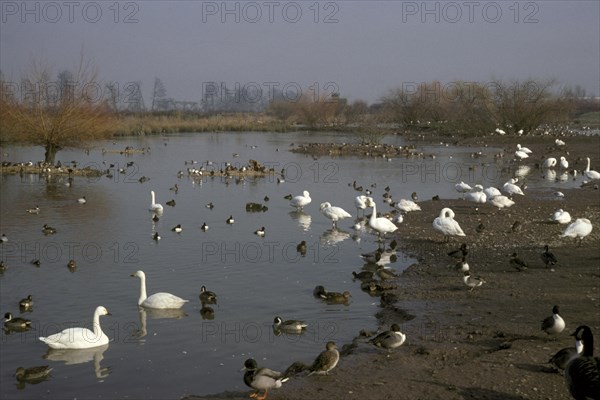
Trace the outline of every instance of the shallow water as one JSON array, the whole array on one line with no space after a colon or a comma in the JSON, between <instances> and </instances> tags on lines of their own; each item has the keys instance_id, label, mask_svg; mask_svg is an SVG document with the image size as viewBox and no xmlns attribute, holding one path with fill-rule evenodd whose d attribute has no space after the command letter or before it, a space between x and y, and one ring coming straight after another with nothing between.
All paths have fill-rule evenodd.
<instances>
[{"instance_id":1,"label":"shallow water","mask_svg":"<svg viewBox=\"0 0 600 400\"><path fill-rule=\"evenodd\" d=\"M415 190L421 199L459 197L453 186L459 181L499 186L517 171L513 166L498 164L492 155L500 149L455 148L444 144L422 148L426 154L435 153L435 158L398 159L316 158L289 152L290 143L355 139L338 134L205 133L163 137L127 138L99 143L89 152L64 150L57 155L64 164L72 160L106 170L112 164L113 178L75 178L70 187L65 177L2 176L0 192L1 208L1 230L10 240L0 246L0 258L9 268L0 278L0 311L20 315L17 302L31 293L35 301L33 312L22 315L33 321L34 330L0 335L1 398L179 398L185 394L205 394L228 390L245 390L240 369L248 356L274 369L283 369L298 359L309 363L330 339L340 346L350 341L360 329L376 329L379 299L362 292L350 273L364 267L359 254L377 249L376 236L368 231L355 231L350 220L341 221L336 231L317 208L326 200L356 215L353 201L358 192L348 185L354 181L372 191L381 212L389 210L380 197L388 184L395 199L406 198ZM72 326L90 326L93 311L98 304L107 307L113 316L101 317L101 325L112 341L108 346L84 351L48 352L47 346L36 339ZM177 178L177 171L187 169L183 161L213 162L213 168L228 162L245 164L250 158L286 172L286 181L278 184L274 175L238 183L220 178ZM139 269L146 271L149 294L166 290L191 301L179 312L140 311L136 304L139 293L139 280L129 275ZM50 380L18 390L13 375L18 366L46 365L54 367ZM557 188L578 186L580 182L569 177L564 183L546 179L533 166L524 177L531 186L550 196ZM304 319L310 326L302 336L274 336L271 323L276 314L285 319ZM333 291L351 291L350 305L328 305L312 297L313 288L320 284ZM18 161L39 160L43 155L42 148L4 147L2 160ZM219 295L213 319L203 319L198 296L202 284ZM284 195L298 195L304 190L311 191L312 203L302 212L293 211ZM166 210L156 224L151 221L149 190L154 190ZM102 151L119 149L150 147L150 152L128 156ZM246 213L246 202L264 203L269 209L263 213ZM390 266L400 272L414 261L398 253L398 260ZM296 253L296 244L303 240L309 244L305 258ZM41 229L44 222L58 229L56 235L44 236ZM39 215L29 215L24 210L37 205L42 209ZM73 273L65 266L72 257L79 264ZM252 233L263 225L267 235L262 239ZM401 138L393 135L385 141L403 145ZM180 223L184 231L178 235L170 229ZM87 205L78 205L75 199L86 195ZM232 226L224 222L230 213L236 220ZM211 227L206 233L199 229L204 221ZM151 240L154 232L160 232L161 241ZM482 157L471 158L472 152L482 150ZM36 258L42 262L39 268L30 263ZM178 194L168 189L178 183ZM211 210L204 206L211 201L216 206ZM143 175L150 179L144 183L137 182ZM175 208L164 204L174 198Z\"/></svg>"}]
</instances>

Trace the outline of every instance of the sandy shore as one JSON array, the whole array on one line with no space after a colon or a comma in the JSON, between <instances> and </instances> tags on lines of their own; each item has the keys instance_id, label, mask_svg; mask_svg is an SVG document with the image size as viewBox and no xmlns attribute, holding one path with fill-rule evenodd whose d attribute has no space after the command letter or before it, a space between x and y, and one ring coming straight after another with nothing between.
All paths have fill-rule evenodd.
<instances>
[{"instance_id":1,"label":"sandy shore","mask_svg":"<svg viewBox=\"0 0 600 400\"><path fill-rule=\"evenodd\" d=\"M329 376L297 376L269 394L269 399L509 399L569 399L563 376L552 369L547 361L559 349L574 345L570 335L580 323L589 325L600 338L600 191L592 185L580 189L562 190L566 197L560 201L537 195L532 189L511 208L499 210L486 203L476 213L474 204L457 199L419 202L422 211L408 214L395 235L402 252L419 260L394 281L399 287L391 292L398 301L381 307L378 317L383 329L398 322L408 337L406 344L390 353L376 348L359 336L352 344L338 343L347 347L338 365ZM468 260L472 273L483 277L487 283L470 292L462 281L462 274L448 268L456 262L446 255L463 241L455 239L446 244L430 225L443 207L451 207L467 236L463 239L470 247ZM558 207L568 210L574 218L585 217L593 223L594 229L581 246L573 239L559 237L566 226L549 223L549 218ZM569 157L576 169L586 168L582 157L589 156L596 167L600 158L600 138L567 138ZM541 320L550 315L554 304L559 304L567 326L557 337L549 337L540 330ZM531 148L537 156L530 164L538 163L552 148L554 138L518 138L519 142ZM515 138L495 137L486 139L472 139L460 143L476 147L484 144L514 147ZM554 269L546 269L540 256L546 243L559 260ZM225 393L188 399L247 398L250 391ZM518 271L508 263L514 251L530 265L526 271ZM514 233L511 228L518 219L522 226ZM475 229L481 222L486 227L481 233Z\"/></svg>"}]
</instances>

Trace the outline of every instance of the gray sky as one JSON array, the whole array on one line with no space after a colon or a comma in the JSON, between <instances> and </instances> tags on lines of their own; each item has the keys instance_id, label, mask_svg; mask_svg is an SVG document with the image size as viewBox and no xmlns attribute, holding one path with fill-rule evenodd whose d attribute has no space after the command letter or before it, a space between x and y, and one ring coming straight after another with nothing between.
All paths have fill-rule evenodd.
<instances>
[{"instance_id":1,"label":"gray sky","mask_svg":"<svg viewBox=\"0 0 600 400\"><path fill-rule=\"evenodd\" d=\"M1 0L0 67L6 80L16 81L33 59L43 59L53 66L55 72L77 65L81 51L98 66L99 79L116 81L121 87L132 81L142 81L145 100L148 106L153 79L158 76L165 84L168 96L181 100L200 101L205 81L225 82L230 86L259 85L268 93L268 87L301 87L305 92L327 94L335 90L352 100L361 99L373 103L393 88L414 82L437 80L448 82L455 80L487 82L494 78L514 79L553 78L563 85L581 85L590 94L600 95L600 1L459 1L455 2L389 1L242 1L121 1L79 1L29 2Z\"/></svg>"}]
</instances>

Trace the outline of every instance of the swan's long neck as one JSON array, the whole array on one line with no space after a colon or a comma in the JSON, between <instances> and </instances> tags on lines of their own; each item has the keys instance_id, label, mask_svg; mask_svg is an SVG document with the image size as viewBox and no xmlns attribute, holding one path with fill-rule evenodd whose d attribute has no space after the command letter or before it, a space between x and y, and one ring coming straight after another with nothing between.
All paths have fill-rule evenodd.
<instances>
[{"instance_id":1,"label":"swan's long neck","mask_svg":"<svg viewBox=\"0 0 600 400\"><path fill-rule=\"evenodd\" d=\"M99 310L96 310L93 317L93 327L94 337L99 338L104 335L100 325L100 317Z\"/></svg>"},{"instance_id":2,"label":"swan's long neck","mask_svg":"<svg viewBox=\"0 0 600 400\"><path fill-rule=\"evenodd\" d=\"M151 205L153 206L155 203L155 194L152 190L151 192Z\"/></svg>"},{"instance_id":3,"label":"swan's long neck","mask_svg":"<svg viewBox=\"0 0 600 400\"><path fill-rule=\"evenodd\" d=\"M587 166L585 172L589 172L590 170L590 159L588 156L587 161Z\"/></svg>"},{"instance_id":4,"label":"swan's long neck","mask_svg":"<svg viewBox=\"0 0 600 400\"><path fill-rule=\"evenodd\" d=\"M138 301L138 305L141 305L147 297L146 286L145 280L145 276L140 276L140 296Z\"/></svg>"}]
</instances>

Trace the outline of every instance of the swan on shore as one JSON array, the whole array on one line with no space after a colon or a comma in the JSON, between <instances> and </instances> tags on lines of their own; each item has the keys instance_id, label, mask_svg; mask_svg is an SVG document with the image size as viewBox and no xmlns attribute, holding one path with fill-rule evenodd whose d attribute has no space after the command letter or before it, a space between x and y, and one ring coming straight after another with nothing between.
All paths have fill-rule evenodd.
<instances>
[{"instance_id":1,"label":"swan on shore","mask_svg":"<svg viewBox=\"0 0 600 400\"><path fill-rule=\"evenodd\" d=\"M584 174L588 179L592 180L596 180L600 179L600 173L594 170L590 170L590 158L588 157L586 157L587 162L587 166L584 172Z\"/></svg>"},{"instance_id":2,"label":"swan on shore","mask_svg":"<svg viewBox=\"0 0 600 400\"><path fill-rule=\"evenodd\" d=\"M109 339L102 330L99 321L99 316L111 315L106 308L102 306L98 306L93 315L93 331L86 328L76 327L72 328L68 328L58 333L45 337L39 337L39 340L47 344L50 348L57 349L83 349L96 347L105 345L109 343Z\"/></svg>"},{"instance_id":3,"label":"swan on shore","mask_svg":"<svg viewBox=\"0 0 600 400\"><path fill-rule=\"evenodd\" d=\"M569 213L569 212L560 209L556 211L555 211L552 217L552 221L556 223L562 224L566 224L570 222L571 222L571 217Z\"/></svg>"},{"instance_id":4,"label":"swan on shore","mask_svg":"<svg viewBox=\"0 0 600 400\"><path fill-rule=\"evenodd\" d=\"M565 237L580 238L579 246L583 238L590 234L592 230L592 225L589 219L583 218L579 218L572 223L566 228L561 237Z\"/></svg>"},{"instance_id":5,"label":"swan on shore","mask_svg":"<svg viewBox=\"0 0 600 400\"><path fill-rule=\"evenodd\" d=\"M455 213L449 208L443 208L440 212L439 216L433 221L433 225L434 229L445 235L445 241L448 241L450 236L466 236L457 221L454 220Z\"/></svg>"}]
</instances>

